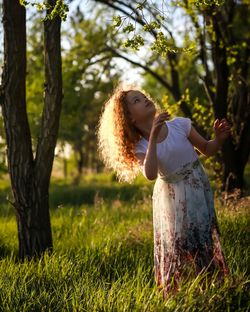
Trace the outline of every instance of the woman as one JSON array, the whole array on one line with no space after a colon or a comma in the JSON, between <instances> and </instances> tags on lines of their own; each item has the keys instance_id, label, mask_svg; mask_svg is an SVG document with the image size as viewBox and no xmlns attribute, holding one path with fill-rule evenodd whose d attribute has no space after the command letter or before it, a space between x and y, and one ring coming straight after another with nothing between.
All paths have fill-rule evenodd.
<instances>
[{"instance_id":1,"label":"woman","mask_svg":"<svg viewBox=\"0 0 250 312\"><path fill-rule=\"evenodd\" d=\"M199 134L191 124L191 119L182 117L176 117L170 120L167 112L160 113L160 108L146 93L134 88L124 89L118 86L105 104L99 122L97 133L100 156L108 167L116 171L119 181L126 181L130 183L137 175L141 171L147 180L155 180L152 198L154 238L154 264L155 280L159 289L163 289L164 298L172 291L177 291L182 276L192 270L197 274L205 271L214 272L217 268L221 277L229 273L220 242L220 234L214 205L212 192L208 178L196 152L194 147L207 156L214 155L221 147L223 142L230 134L230 129L226 120L215 120L214 124L215 138L208 141Z\"/></svg>"}]
</instances>

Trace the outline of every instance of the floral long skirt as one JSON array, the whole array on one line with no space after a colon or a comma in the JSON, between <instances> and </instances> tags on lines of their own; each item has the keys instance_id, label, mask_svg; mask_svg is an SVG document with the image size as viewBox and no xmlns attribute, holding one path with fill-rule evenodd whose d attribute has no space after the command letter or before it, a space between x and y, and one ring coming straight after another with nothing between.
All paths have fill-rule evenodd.
<instances>
[{"instance_id":1,"label":"floral long skirt","mask_svg":"<svg viewBox=\"0 0 250 312\"><path fill-rule=\"evenodd\" d=\"M172 288L174 292L178 289L182 276L191 270L197 274L203 272L213 272L218 269L219 276L223 277L229 273L229 269L226 263L220 241L220 231L218 225L217 218L214 206L214 199L208 177L202 164L198 158L196 161L187 163L172 174L163 176L158 176L155 183L152 196L153 212L154 246L154 270L156 283L159 289L163 289L164 298Z\"/></svg>"}]
</instances>

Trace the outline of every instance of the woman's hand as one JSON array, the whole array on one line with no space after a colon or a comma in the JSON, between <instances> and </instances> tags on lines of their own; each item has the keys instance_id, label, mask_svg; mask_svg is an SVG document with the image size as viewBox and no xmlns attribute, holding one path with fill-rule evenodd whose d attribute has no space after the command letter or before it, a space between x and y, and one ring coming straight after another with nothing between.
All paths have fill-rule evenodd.
<instances>
[{"instance_id":1,"label":"woman's hand","mask_svg":"<svg viewBox=\"0 0 250 312\"><path fill-rule=\"evenodd\" d=\"M171 115L167 112L163 112L161 113L155 117L153 121L151 130L150 135L151 136L155 138L157 138L158 135L162 125L164 124L165 120L168 120L170 116Z\"/></svg>"},{"instance_id":2,"label":"woman's hand","mask_svg":"<svg viewBox=\"0 0 250 312\"><path fill-rule=\"evenodd\" d=\"M231 130L226 119L224 118L220 120L218 119L217 118L214 122L213 128L215 132L215 139L220 142L222 142L231 135Z\"/></svg>"},{"instance_id":3,"label":"woman's hand","mask_svg":"<svg viewBox=\"0 0 250 312\"><path fill-rule=\"evenodd\" d=\"M199 151L199 152L208 157L211 156L215 155L222 145L224 140L231 135L231 131L225 118L221 119L223 120L216 119L214 122L213 128L215 132L215 139L210 140L206 140L192 125L191 128L190 133L188 138L194 147L196 147Z\"/></svg>"}]
</instances>

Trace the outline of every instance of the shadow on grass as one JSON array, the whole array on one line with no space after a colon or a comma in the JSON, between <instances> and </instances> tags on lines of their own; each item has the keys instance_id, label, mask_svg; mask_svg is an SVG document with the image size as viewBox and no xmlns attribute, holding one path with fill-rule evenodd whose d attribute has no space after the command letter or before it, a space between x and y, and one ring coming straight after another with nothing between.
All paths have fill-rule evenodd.
<instances>
[{"instance_id":1,"label":"shadow on grass","mask_svg":"<svg viewBox=\"0 0 250 312\"><path fill-rule=\"evenodd\" d=\"M151 196L152 190L152 186L132 185L104 185L103 186L97 185L76 186L70 185L51 185L49 194L50 206L52 209L57 207L61 205L70 206L79 206L83 204L93 205L97 201L102 198L106 201L112 201L118 199L123 202L128 202L142 200L147 196ZM1 206L5 206L6 209L1 209L0 216L7 215L13 215L14 211L7 199L8 197L10 201L13 201L12 193L11 189L8 187L0 190L0 200Z\"/></svg>"},{"instance_id":2,"label":"shadow on grass","mask_svg":"<svg viewBox=\"0 0 250 312\"><path fill-rule=\"evenodd\" d=\"M8 246L1 240L0 241L0 260L9 257L13 258L13 260L18 261L18 256L17 251L13 249Z\"/></svg>"},{"instance_id":3,"label":"shadow on grass","mask_svg":"<svg viewBox=\"0 0 250 312\"><path fill-rule=\"evenodd\" d=\"M61 204L70 205L79 205L86 204L93 205L98 198L102 198L108 201L111 201L115 199L118 199L124 202L129 202L132 200L141 200L146 196L151 194L151 187L146 186L134 185L118 185L114 184L109 186L97 186L93 185L81 186L52 186L50 190L50 201L51 207L56 207Z\"/></svg>"}]
</instances>

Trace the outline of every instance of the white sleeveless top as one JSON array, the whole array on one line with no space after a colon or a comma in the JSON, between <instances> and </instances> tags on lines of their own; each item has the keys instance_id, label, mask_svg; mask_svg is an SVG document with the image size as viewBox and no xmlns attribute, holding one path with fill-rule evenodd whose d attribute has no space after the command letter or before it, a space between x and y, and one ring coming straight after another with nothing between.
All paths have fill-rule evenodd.
<instances>
[{"instance_id":1,"label":"white sleeveless top","mask_svg":"<svg viewBox=\"0 0 250 312\"><path fill-rule=\"evenodd\" d=\"M164 140L157 144L158 174L163 175L172 173L187 162L194 161L199 158L191 142L187 138L190 132L191 128L191 119L183 117L176 117L170 120L165 121L168 127L168 135ZM136 144L135 149L135 153L144 153L146 154L148 142L145 138L141 138ZM143 173L143 166L141 166L141 170Z\"/></svg>"}]
</instances>

